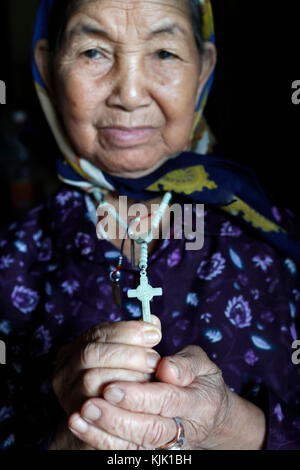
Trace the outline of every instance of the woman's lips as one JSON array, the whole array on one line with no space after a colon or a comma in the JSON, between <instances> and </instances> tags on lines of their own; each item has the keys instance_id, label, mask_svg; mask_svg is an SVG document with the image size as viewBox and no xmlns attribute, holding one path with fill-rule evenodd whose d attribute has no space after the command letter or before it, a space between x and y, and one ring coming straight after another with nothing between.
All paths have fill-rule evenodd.
<instances>
[{"instance_id":1,"label":"woman's lips","mask_svg":"<svg viewBox=\"0 0 300 470\"><path fill-rule=\"evenodd\" d=\"M107 127L101 129L101 133L103 133L112 142L120 145L124 144L128 144L132 145L142 143L148 139L156 130L154 127L134 127L130 128L120 127Z\"/></svg>"}]
</instances>

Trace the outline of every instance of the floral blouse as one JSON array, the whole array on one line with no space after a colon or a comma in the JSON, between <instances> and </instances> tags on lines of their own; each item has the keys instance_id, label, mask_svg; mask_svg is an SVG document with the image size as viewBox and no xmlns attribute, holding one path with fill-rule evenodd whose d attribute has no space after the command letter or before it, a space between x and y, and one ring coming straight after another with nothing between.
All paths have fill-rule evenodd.
<instances>
[{"instance_id":1,"label":"floral blouse","mask_svg":"<svg viewBox=\"0 0 300 470\"><path fill-rule=\"evenodd\" d=\"M250 229L216 208L205 206L205 235L203 248L197 251L185 250L186 238L161 240L157 248L150 257L148 273L151 285L163 288L163 296L154 298L151 303L151 311L161 318L163 337L156 349L162 356L169 355L190 344L199 345L221 369L226 383L236 393L260 407L266 414L268 431L266 449L300 449L300 366L292 362L292 343L299 338L300 284L298 267L293 260L282 255L262 240ZM137 299L128 299L126 291L137 286L138 274L125 257L122 281L122 307L114 304L109 273L116 264L119 252L109 241L97 239L93 212L85 195L63 186L59 192L44 205L36 208L0 234L0 339L6 344L6 364L0 365L0 449L20 448L47 449L63 413L51 387L51 380L56 354L61 346L73 340L90 327L101 322L137 319L141 316L141 305ZM280 223L292 230L296 223L290 212L273 207L274 214Z\"/></svg>"}]
</instances>

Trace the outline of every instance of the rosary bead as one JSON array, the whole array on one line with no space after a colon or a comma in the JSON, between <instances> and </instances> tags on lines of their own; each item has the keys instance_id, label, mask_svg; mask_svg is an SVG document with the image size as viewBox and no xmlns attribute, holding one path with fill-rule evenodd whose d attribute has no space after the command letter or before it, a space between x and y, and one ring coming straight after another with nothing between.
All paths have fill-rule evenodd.
<instances>
[{"instance_id":1,"label":"rosary bead","mask_svg":"<svg viewBox=\"0 0 300 470\"><path fill-rule=\"evenodd\" d=\"M119 271L112 271L110 274L110 278L113 282L118 283L120 281L121 277L121 272Z\"/></svg>"},{"instance_id":2,"label":"rosary bead","mask_svg":"<svg viewBox=\"0 0 300 470\"><path fill-rule=\"evenodd\" d=\"M132 223L140 221L140 217L136 218L127 225L125 223L113 207L109 203L102 201L99 205L98 209L106 209L108 213L114 217L119 225L126 229L126 232L131 240L131 254L132 264L134 267L134 241L140 245L140 257L139 261L140 275L140 285L135 289L128 290L127 295L130 298L136 298L142 302L143 321L151 323L151 317L150 302L154 296L162 296L162 288L153 288L149 284L147 275L148 259L148 245L153 239L153 229L158 227L165 211L173 195L169 192L164 195L164 196L157 214L156 215L152 224L149 232L140 237L136 237L134 231L129 227ZM110 272L110 278L114 285L114 290L116 293L116 303L121 306L120 282L121 276L121 271L120 271L123 259L123 249L126 236L122 242L121 254L118 260L118 265L115 270ZM97 209L97 215L99 215Z\"/></svg>"}]
</instances>

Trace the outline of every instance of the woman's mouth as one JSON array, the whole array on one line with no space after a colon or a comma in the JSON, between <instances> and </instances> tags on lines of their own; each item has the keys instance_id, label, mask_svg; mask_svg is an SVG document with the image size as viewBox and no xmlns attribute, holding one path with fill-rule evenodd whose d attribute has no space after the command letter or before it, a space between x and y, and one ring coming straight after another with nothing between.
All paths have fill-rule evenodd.
<instances>
[{"instance_id":1,"label":"woman's mouth","mask_svg":"<svg viewBox=\"0 0 300 470\"><path fill-rule=\"evenodd\" d=\"M101 133L111 142L117 145L122 146L126 146L131 145L129 146L140 144L146 142L152 135L157 129L153 127L133 127L129 128L116 126L117 127L106 127L101 129Z\"/></svg>"}]
</instances>

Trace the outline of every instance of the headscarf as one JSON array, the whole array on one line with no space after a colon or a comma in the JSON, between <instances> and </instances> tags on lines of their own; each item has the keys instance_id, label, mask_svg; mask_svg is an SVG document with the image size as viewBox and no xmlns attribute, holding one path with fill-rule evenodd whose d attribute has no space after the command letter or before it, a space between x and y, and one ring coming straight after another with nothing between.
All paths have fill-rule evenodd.
<instances>
[{"instance_id":1,"label":"headscarf","mask_svg":"<svg viewBox=\"0 0 300 470\"><path fill-rule=\"evenodd\" d=\"M76 187L91 194L99 201L107 191L117 190L120 195L126 195L138 200L154 199L158 194L168 191L187 196L195 202L215 206L237 218L252 228L272 245L292 257L300 264L300 247L277 222L270 203L251 169L226 159L213 155L214 137L203 115L204 110L213 82L214 74L213 72L203 89L195 110L193 126L188 144L181 154L169 160L149 175L135 179L128 179L109 175L75 153L64 131L52 102L46 86L37 68L32 53L32 67L36 89L44 112L61 153L57 161L58 177L65 183ZM39 39L48 39L49 20L54 0L42 0L37 16L33 40L33 52ZM203 18L202 37L204 41L215 42L213 14L210 0L199 0Z\"/></svg>"}]
</instances>

